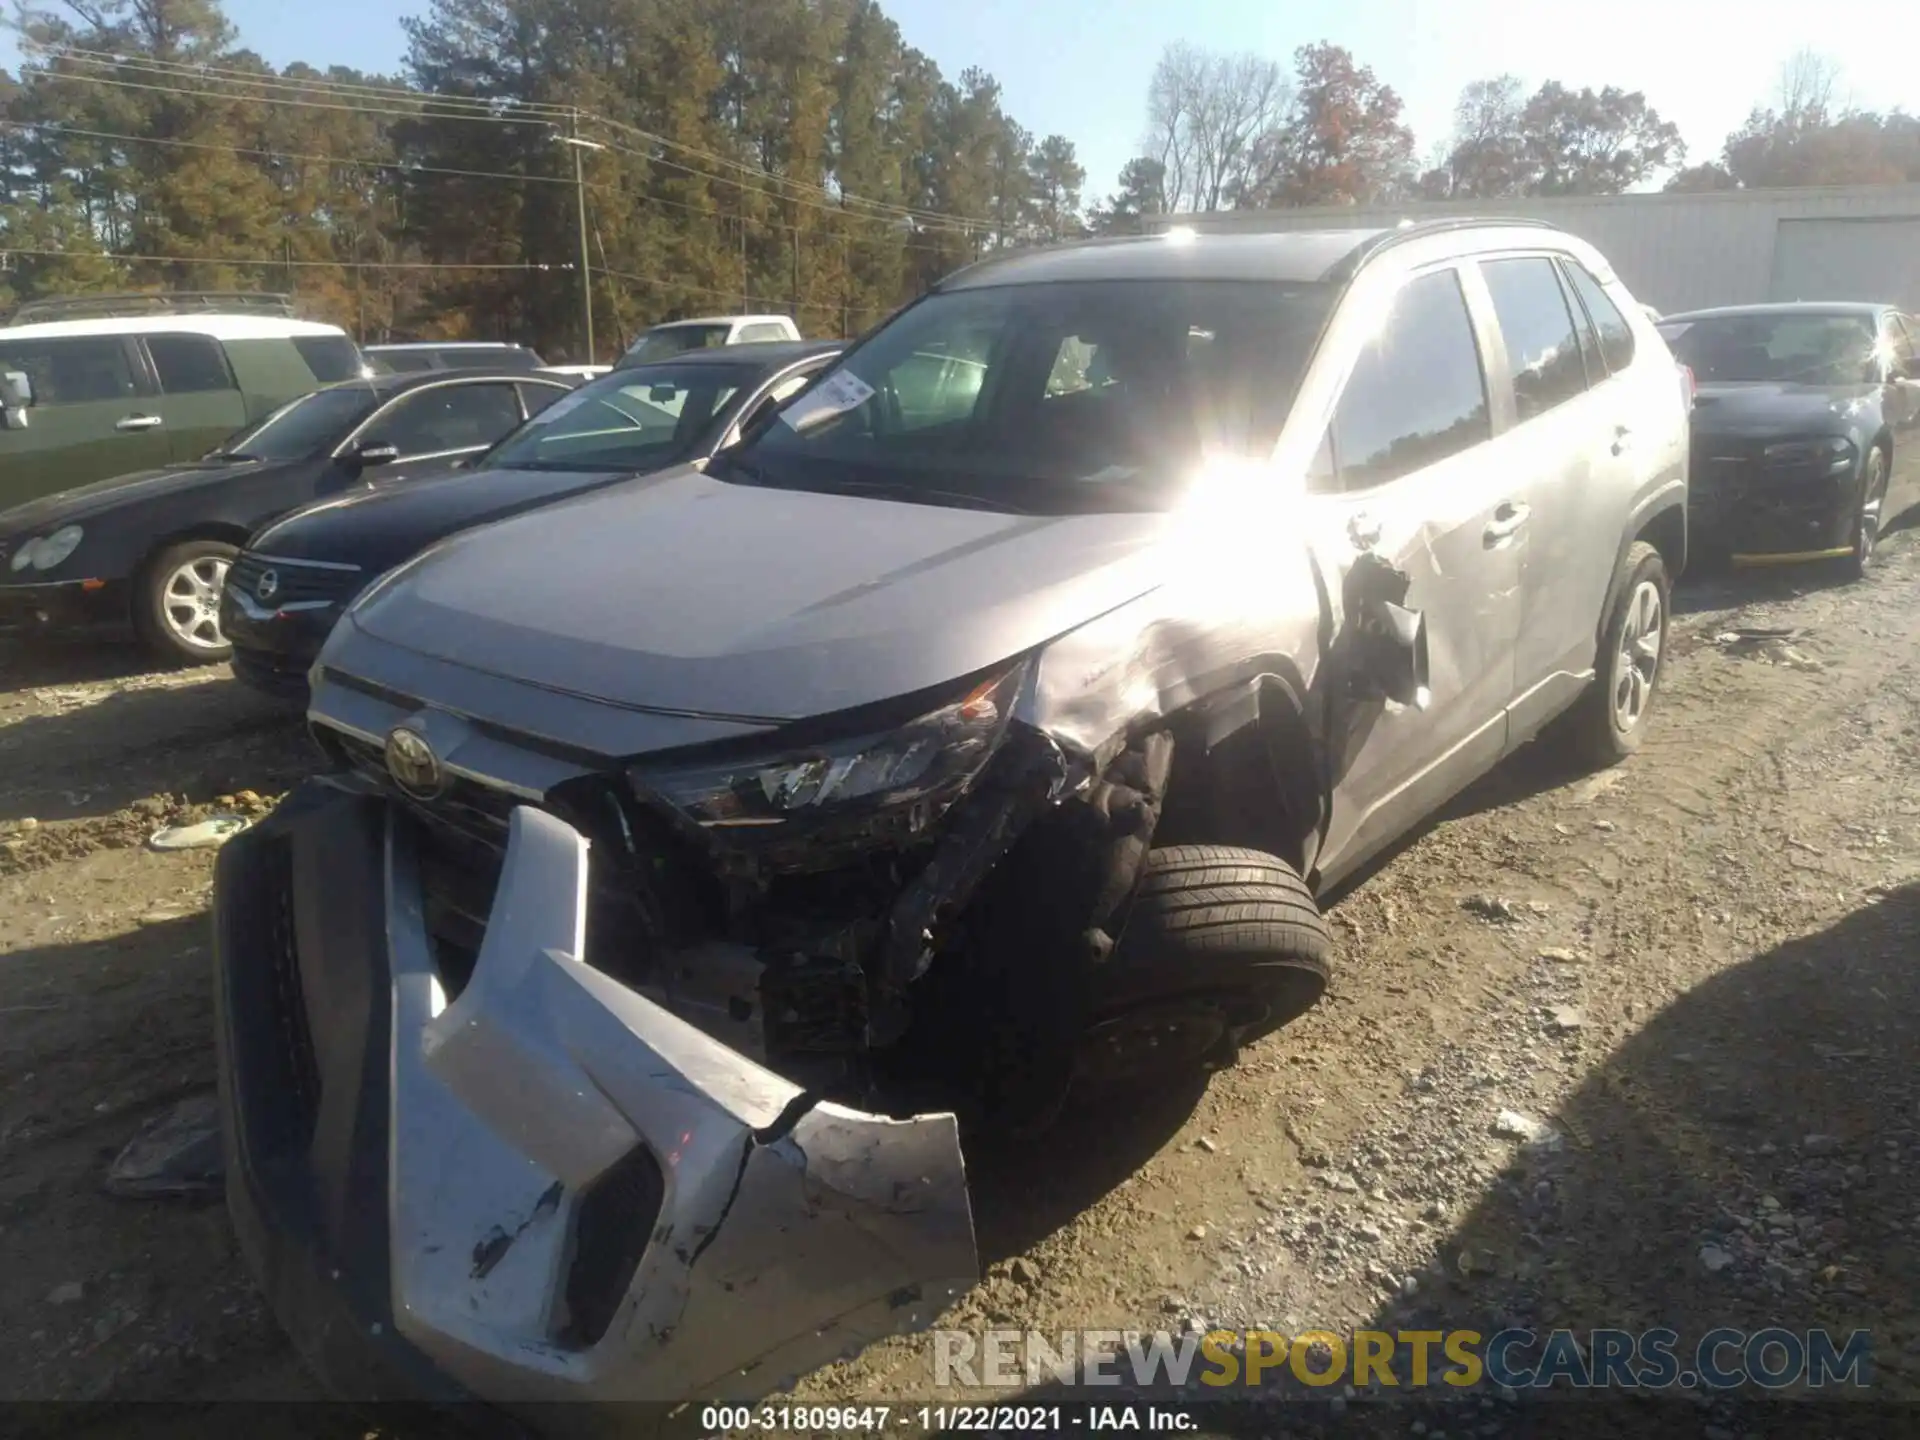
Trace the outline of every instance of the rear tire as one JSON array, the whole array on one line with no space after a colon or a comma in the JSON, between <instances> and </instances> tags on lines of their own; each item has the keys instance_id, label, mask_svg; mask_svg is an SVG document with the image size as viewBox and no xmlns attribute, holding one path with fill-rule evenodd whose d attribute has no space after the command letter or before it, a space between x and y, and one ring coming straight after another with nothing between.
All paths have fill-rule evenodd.
<instances>
[{"instance_id":1,"label":"rear tire","mask_svg":"<svg viewBox=\"0 0 1920 1440\"><path fill-rule=\"evenodd\" d=\"M1648 542L1635 542L1622 563L1624 580L1605 628L1597 656L1595 679L1568 713L1565 733L1576 758L1588 768L1603 769L1618 764L1640 748L1664 670L1671 605L1670 581L1660 552Z\"/></svg>"},{"instance_id":2,"label":"rear tire","mask_svg":"<svg viewBox=\"0 0 1920 1440\"><path fill-rule=\"evenodd\" d=\"M1331 935L1307 885L1292 867L1271 855L1235 846L1183 845L1152 850L1147 860L1122 933L1111 958L1094 972L1090 1022L1078 1048L1075 1088L1103 1092L1162 1083L1183 1073L1223 1068L1235 1060L1239 1047L1299 1017L1323 996L1330 978Z\"/></svg>"},{"instance_id":3,"label":"rear tire","mask_svg":"<svg viewBox=\"0 0 1920 1440\"><path fill-rule=\"evenodd\" d=\"M154 655L173 664L202 665L230 660L233 649L220 630L218 618L219 595L228 569L238 552L236 546L212 539L195 539L170 546L154 555L138 574L133 589L133 623L141 641Z\"/></svg>"}]
</instances>

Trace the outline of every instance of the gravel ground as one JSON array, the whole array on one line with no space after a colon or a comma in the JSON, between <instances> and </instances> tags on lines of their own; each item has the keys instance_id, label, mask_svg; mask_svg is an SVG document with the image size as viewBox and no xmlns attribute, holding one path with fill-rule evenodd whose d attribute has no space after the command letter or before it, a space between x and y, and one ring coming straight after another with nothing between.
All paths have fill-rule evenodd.
<instances>
[{"instance_id":1,"label":"gravel ground","mask_svg":"<svg viewBox=\"0 0 1920 1440\"><path fill-rule=\"evenodd\" d=\"M1876 1393L1911 1401L1920 1382L1913 1172L1920 1164L1913 953L1920 915L1920 543L1900 535L1868 584L1834 589L1809 574L1697 585L1684 600L1653 735L1632 763L1598 777L1565 775L1537 748L1517 756L1341 898L1331 913L1343 947L1329 1001L1205 1086L1073 1121L1047 1145L972 1156L986 1279L943 1323L952 1327L1388 1329L1668 1325L1690 1339L1716 1326L1872 1329ZM301 726L212 671L147 676L122 652L29 652L0 647L0 1397L211 1400L312 1393L249 1288L218 1205L122 1201L102 1192L105 1167L132 1136L211 1084L206 925L210 852L154 853L143 842L156 827L268 806L311 762ZM1496 1396L1417 1412L1351 1396L1285 1423L1429 1436L1505 1432L1520 1414ZM963 1398L934 1388L927 1340L907 1338L805 1381L804 1397ZM1724 1403L1660 1407L1709 1440L1777 1430Z\"/></svg>"}]
</instances>

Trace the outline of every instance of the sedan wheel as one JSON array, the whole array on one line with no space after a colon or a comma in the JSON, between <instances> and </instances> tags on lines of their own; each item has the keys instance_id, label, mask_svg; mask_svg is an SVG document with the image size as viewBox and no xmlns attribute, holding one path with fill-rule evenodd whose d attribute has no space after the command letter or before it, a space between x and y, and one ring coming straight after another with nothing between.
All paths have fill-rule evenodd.
<instances>
[{"instance_id":1,"label":"sedan wheel","mask_svg":"<svg viewBox=\"0 0 1920 1440\"><path fill-rule=\"evenodd\" d=\"M155 557L136 589L134 618L142 638L155 652L172 661L204 665L228 659L232 649L220 627L219 608L226 577L236 552L232 545L210 540L196 540L172 547Z\"/></svg>"}]
</instances>

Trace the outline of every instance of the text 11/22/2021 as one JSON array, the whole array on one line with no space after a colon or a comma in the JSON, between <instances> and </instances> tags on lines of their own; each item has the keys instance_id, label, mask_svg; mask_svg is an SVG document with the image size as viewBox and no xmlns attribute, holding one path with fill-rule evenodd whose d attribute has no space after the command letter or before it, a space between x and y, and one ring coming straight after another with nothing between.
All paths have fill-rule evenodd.
<instances>
[{"instance_id":1,"label":"text 11/22/2021","mask_svg":"<svg viewBox=\"0 0 1920 1440\"><path fill-rule=\"evenodd\" d=\"M1004 1405L907 1406L853 1405L705 1406L702 1411L701 1428L708 1436L765 1433L882 1433L892 1430L928 1432L949 1431L1056 1435L1066 1430L1107 1431L1189 1432L1198 1429L1198 1418L1183 1410L1160 1406L1119 1404L1060 1406Z\"/></svg>"}]
</instances>

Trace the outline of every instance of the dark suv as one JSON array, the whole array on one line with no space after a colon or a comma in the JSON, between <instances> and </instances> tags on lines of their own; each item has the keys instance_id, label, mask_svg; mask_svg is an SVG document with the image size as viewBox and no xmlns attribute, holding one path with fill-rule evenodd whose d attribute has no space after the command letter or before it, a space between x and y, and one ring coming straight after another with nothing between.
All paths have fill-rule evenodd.
<instances>
[{"instance_id":1,"label":"dark suv","mask_svg":"<svg viewBox=\"0 0 1920 1440\"><path fill-rule=\"evenodd\" d=\"M1036 1131L1075 1093L1115 1094L1232 1059L1321 996L1332 949L1315 898L1552 721L1569 750L1606 765L1641 743L1662 669L1670 577L1685 559L1687 408L1667 346L1592 247L1546 226L1498 222L1280 235L1175 235L1026 252L962 271L895 316L715 462L600 491L460 536L388 575L343 616L317 662L310 722L338 765L221 854L215 910L233 1210L279 1315L315 1362L353 1389L373 1373L499 1399L753 1397L891 1330L927 1323L976 1272L956 1120Z\"/></svg>"}]
</instances>

